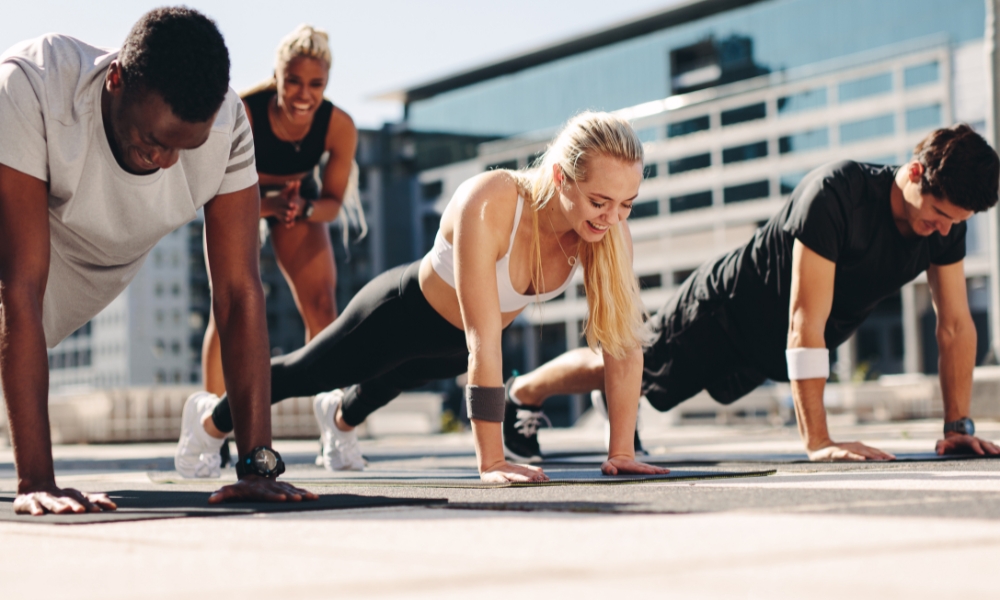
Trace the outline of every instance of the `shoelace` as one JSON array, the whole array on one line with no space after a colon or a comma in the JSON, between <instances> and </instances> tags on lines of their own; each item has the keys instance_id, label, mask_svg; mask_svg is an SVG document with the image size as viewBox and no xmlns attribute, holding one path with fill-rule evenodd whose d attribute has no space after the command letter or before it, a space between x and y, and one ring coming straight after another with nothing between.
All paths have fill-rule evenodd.
<instances>
[{"instance_id":1,"label":"shoelace","mask_svg":"<svg viewBox=\"0 0 1000 600\"><path fill-rule=\"evenodd\" d=\"M544 420L545 426L552 427L551 420L540 410L518 409L516 413L517 420L515 421L514 428L522 435L526 437L534 436Z\"/></svg>"}]
</instances>

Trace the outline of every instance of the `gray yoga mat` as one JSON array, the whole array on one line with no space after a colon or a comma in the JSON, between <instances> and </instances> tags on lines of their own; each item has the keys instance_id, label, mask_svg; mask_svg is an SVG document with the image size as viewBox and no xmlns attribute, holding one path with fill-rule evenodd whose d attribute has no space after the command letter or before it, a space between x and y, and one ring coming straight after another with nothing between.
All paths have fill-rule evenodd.
<instances>
[{"instance_id":1,"label":"gray yoga mat","mask_svg":"<svg viewBox=\"0 0 1000 600\"><path fill-rule=\"evenodd\" d=\"M311 485L336 486L450 488L504 488L585 485L616 485L748 477L760 477L774 474L775 470L738 471L674 470L665 475L630 475L608 476L602 475L599 469L545 469L549 482L527 483L512 482L500 483L487 483L480 480L478 475L473 469L436 470L375 471L332 473L320 469L287 473L282 479L307 488ZM180 479L175 472L148 472L150 479L156 483L182 483L191 484L191 480ZM224 482L210 480L216 485Z\"/></svg>"},{"instance_id":2,"label":"gray yoga mat","mask_svg":"<svg viewBox=\"0 0 1000 600\"><path fill-rule=\"evenodd\" d=\"M764 464L801 464L810 462L804 453L784 454L747 453L735 454L706 453L700 454L657 455L641 458L646 463L661 466L706 466L720 464L737 464L741 463ZM540 465L548 471L551 467L570 466L578 467L600 465L606 460L606 454L574 453L547 455ZM896 460L891 462L943 462L959 460L993 460L1000 459L1000 455L950 455L940 456L932 452L912 452L896 453ZM838 464L852 464L849 460ZM874 461L866 462L862 461L864 465Z\"/></svg>"},{"instance_id":3,"label":"gray yoga mat","mask_svg":"<svg viewBox=\"0 0 1000 600\"><path fill-rule=\"evenodd\" d=\"M343 509L438 505L447 504L447 498L395 498L347 494L323 494L315 501L272 503L236 503L208 504L209 492L155 490L123 490L106 493L118 506L118 510L83 514L31 516L15 514L13 510L14 493L0 493L0 521L9 521L45 524L86 524L191 517L197 517Z\"/></svg>"}]
</instances>

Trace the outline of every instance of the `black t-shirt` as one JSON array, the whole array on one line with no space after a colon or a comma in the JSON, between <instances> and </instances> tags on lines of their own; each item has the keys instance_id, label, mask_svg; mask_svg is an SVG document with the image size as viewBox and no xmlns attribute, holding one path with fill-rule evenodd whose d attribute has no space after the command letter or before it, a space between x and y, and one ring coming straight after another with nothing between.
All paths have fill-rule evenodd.
<instances>
[{"instance_id":1,"label":"black t-shirt","mask_svg":"<svg viewBox=\"0 0 1000 600\"><path fill-rule=\"evenodd\" d=\"M881 300L893 294L933 264L944 265L961 261L965 255L966 223L955 224L947 236L903 237L892 218L890 196L897 167L842 161L823 166L809 173L794 191L782 209L757 231L748 244L702 266L684 283L668 313L662 315L664 327L676 334L696 319L711 315L720 320L745 361L771 379L788 381L784 351L787 343L793 242L798 239L811 250L836 263L833 304L825 331L826 346L832 350L848 339Z\"/></svg>"}]
</instances>

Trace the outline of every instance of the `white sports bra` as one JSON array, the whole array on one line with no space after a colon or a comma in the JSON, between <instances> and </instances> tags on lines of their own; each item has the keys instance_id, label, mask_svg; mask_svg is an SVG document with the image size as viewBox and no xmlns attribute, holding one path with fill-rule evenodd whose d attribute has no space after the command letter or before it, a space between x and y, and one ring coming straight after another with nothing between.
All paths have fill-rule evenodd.
<instances>
[{"instance_id":1,"label":"white sports bra","mask_svg":"<svg viewBox=\"0 0 1000 600\"><path fill-rule=\"evenodd\" d=\"M496 273L498 293L501 313L507 313L517 311L536 301L543 302L557 297L568 288L579 266L579 260L573 267L567 278L560 287L555 290L537 295L524 295L517 292L512 285L509 272L509 264L518 225L520 221L524 202L519 195L508 251L496 264ZM428 255L434 270L450 287L455 288L454 246L444 238L439 228L433 246Z\"/></svg>"}]
</instances>

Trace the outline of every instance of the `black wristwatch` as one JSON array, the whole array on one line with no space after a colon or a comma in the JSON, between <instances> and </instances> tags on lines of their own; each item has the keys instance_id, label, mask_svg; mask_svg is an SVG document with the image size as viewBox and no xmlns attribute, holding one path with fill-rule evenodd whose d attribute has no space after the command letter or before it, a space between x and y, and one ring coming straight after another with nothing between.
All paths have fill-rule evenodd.
<instances>
[{"instance_id":1,"label":"black wristwatch","mask_svg":"<svg viewBox=\"0 0 1000 600\"><path fill-rule=\"evenodd\" d=\"M966 435L973 436L975 432L975 425L972 419L967 417L964 417L957 420L945 423L944 428L944 433L955 432Z\"/></svg>"},{"instance_id":2,"label":"black wristwatch","mask_svg":"<svg viewBox=\"0 0 1000 600\"><path fill-rule=\"evenodd\" d=\"M236 472L239 477L251 474L269 478L275 478L280 475L285 471L285 465L278 452L266 446L259 446L250 451L250 453L240 458L236 465Z\"/></svg>"}]
</instances>

